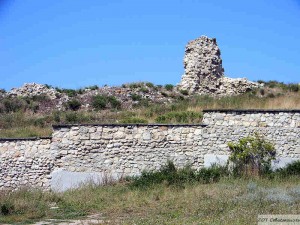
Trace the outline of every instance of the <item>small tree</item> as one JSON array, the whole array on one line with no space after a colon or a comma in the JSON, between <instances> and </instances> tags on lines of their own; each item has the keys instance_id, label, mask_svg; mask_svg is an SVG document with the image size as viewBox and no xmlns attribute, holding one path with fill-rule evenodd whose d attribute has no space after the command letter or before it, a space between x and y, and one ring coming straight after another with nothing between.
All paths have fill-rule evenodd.
<instances>
[{"instance_id":1,"label":"small tree","mask_svg":"<svg viewBox=\"0 0 300 225\"><path fill-rule=\"evenodd\" d=\"M261 175L265 170L270 168L271 161L275 159L276 153L274 145L270 142L266 140L260 135L257 133L255 133L254 136L250 136L243 138L241 138L238 142L234 143L232 142L228 143L229 148L231 153L229 160L233 163L234 167L234 172L239 175Z\"/></svg>"}]
</instances>

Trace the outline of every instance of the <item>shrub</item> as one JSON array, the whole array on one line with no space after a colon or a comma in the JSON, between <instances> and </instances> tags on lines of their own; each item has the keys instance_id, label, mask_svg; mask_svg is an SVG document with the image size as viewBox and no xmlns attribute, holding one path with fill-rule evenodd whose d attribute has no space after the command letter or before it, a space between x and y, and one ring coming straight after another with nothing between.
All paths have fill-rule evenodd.
<instances>
[{"instance_id":1,"label":"shrub","mask_svg":"<svg viewBox=\"0 0 300 225\"><path fill-rule=\"evenodd\" d=\"M294 162L289 164L285 167L277 170L276 173L279 173L281 176L286 177L292 175L296 175L300 176L300 160Z\"/></svg>"},{"instance_id":2,"label":"shrub","mask_svg":"<svg viewBox=\"0 0 300 225\"><path fill-rule=\"evenodd\" d=\"M145 93L149 93L149 92L148 88L144 87L142 87L138 90L141 92Z\"/></svg>"},{"instance_id":3,"label":"shrub","mask_svg":"<svg viewBox=\"0 0 300 225\"><path fill-rule=\"evenodd\" d=\"M108 101L107 102L107 97L102 95L96 95L92 97L92 104L93 108L97 110L101 110L106 108L106 105Z\"/></svg>"},{"instance_id":4,"label":"shrub","mask_svg":"<svg viewBox=\"0 0 300 225\"><path fill-rule=\"evenodd\" d=\"M298 92L299 90L299 84L288 84L287 86L288 90L294 92Z\"/></svg>"},{"instance_id":5,"label":"shrub","mask_svg":"<svg viewBox=\"0 0 300 225\"><path fill-rule=\"evenodd\" d=\"M233 167L233 172L237 175L261 175L265 170L270 168L271 160L275 160L276 153L274 145L270 142L266 140L260 135L257 133L255 133L254 136L250 136L242 138L236 143L231 142L227 144L229 148L231 153L229 160L233 163L234 169Z\"/></svg>"},{"instance_id":6,"label":"shrub","mask_svg":"<svg viewBox=\"0 0 300 225\"><path fill-rule=\"evenodd\" d=\"M131 83L128 85L130 89L135 89L143 86L143 83L139 82L140 83Z\"/></svg>"},{"instance_id":7,"label":"shrub","mask_svg":"<svg viewBox=\"0 0 300 225\"><path fill-rule=\"evenodd\" d=\"M73 100L69 100L67 103L68 108L74 111L76 111L81 107L81 103L76 99L71 99Z\"/></svg>"},{"instance_id":8,"label":"shrub","mask_svg":"<svg viewBox=\"0 0 300 225\"><path fill-rule=\"evenodd\" d=\"M120 109L121 107L121 102L116 99L117 98L113 96L99 95L95 95L97 96L93 96L92 101L92 106L97 110L101 110L106 108L109 103L111 107L111 108L116 109Z\"/></svg>"},{"instance_id":9,"label":"shrub","mask_svg":"<svg viewBox=\"0 0 300 225\"><path fill-rule=\"evenodd\" d=\"M154 84L150 82L147 82L145 85L150 88L154 88Z\"/></svg>"},{"instance_id":10,"label":"shrub","mask_svg":"<svg viewBox=\"0 0 300 225\"><path fill-rule=\"evenodd\" d=\"M188 95L188 93L189 95L188 90L180 90L180 93L184 95Z\"/></svg>"},{"instance_id":11,"label":"shrub","mask_svg":"<svg viewBox=\"0 0 300 225\"><path fill-rule=\"evenodd\" d=\"M76 90L72 89L63 89L63 93L65 93L69 96L67 97L75 97L77 94Z\"/></svg>"},{"instance_id":12,"label":"shrub","mask_svg":"<svg viewBox=\"0 0 300 225\"><path fill-rule=\"evenodd\" d=\"M59 111L54 111L52 117L53 115L53 120L57 123L61 122L61 118L60 113Z\"/></svg>"},{"instance_id":13,"label":"shrub","mask_svg":"<svg viewBox=\"0 0 300 225\"><path fill-rule=\"evenodd\" d=\"M95 90L99 89L99 86L97 85L94 85L86 87L86 89Z\"/></svg>"},{"instance_id":14,"label":"shrub","mask_svg":"<svg viewBox=\"0 0 300 225\"><path fill-rule=\"evenodd\" d=\"M164 86L167 91L172 91L174 87L175 86L171 84L167 84Z\"/></svg>"},{"instance_id":15,"label":"shrub","mask_svg":"<svg viewBox=\"0 0 300 225\"><path fill-rule=\"evenodd\" d=\"M78 123L79 121L79 119L77 113L73 112L67 112L65 115L65 121L68 123Z\"/></svg>"},{"instance_id":16,"label":"shrub","mask_svg":"<svg viewBox=\"0 0 300 225\"><path fill-rule=\"evenodd\" d=\"M269 98L275 98L275 97L274 93L270 93L266 96Z\"/></svg>"},{"instance_id":17,"label":"shrub","mask_svg":"<svg viewBox=\"0 0 300 225\"><path fill-rule=\"evenodd\" d=\"M142 96L134 93L132 93L131 96L132 100L135 101L140 101L142 98Z\"/></svg>"},{"instance_id":18,"label":"shrub","mask_svg":"<svg viewBox=\"0 0 300 225\"><path fill-rule=\"evenodd\" d=\"M25 108L25 104L26 104L22 99L16 98L5 98L2 102L2 103L4 107L5 112L9 113L12 112L16 112L20 110Z\"/></svg>"},{"instance_id":19,"label":"shrub","mask_svg":"<svg viewBox=\"0 0 300 225\"><path fill-rule=\"evenodd\" d=\"M121 102L116 99L117 98L113 96L109 96L108 95L107 100L110 104L113 109L120 109L121 107Z\"/></svg>"},{"instance_id":20,"label":"shrub","mask_svg":"<svg viewBox=\"0 0 300 225\"><path fill-rule=\"evenodd\" d=\"M44 84L46 88L50 89L54 87L53 86L48 84Z\"/></svg>"},{"instance_id":21,"label":"shrub","mask_svg":"<svg viewBox=\"0 0 300 225\"><path fill-rule=\"evenodd\" d=\"M64 93L67 94L68 97L75 97L77 94L78 93L82 91L81 89L77 90L73 89L68 89L55 87L55 90L60 93Z\"/></svg>"},{"instance_id":22,"label":"shrub","mask_svg":"<svg viewBox=\"0 0 300 225\"><path fill-rule=\"evenodd\" d=\"M226 167L221 166L217 165L212 165L211 167L207 168L202 168L196 173L196 177L197 181L201 183L205 183L205 184L219 181L222 176L226 176L228 175L228 171Z\"/></svg>"},{"instance_id":23,"label":"shrub","mask_svg":"<svg viewBox=\"0 0 300 225\"><path fill-rule=\"evenodd\" d=\"M6 216L12 214L14 210L14 206L11 202L7 201L0 203L0 215Z\"/></svg>"},{"instance_id":24,"label":"shrub","mask_svg":"<svg viewBox=\"0 0 300 225\"><path fill-rule=\"evenodd\" d=\"M178 188L184 187L185 184L194 183L198 182L201 183L207 183L216 182L223 176L228 174L225 167L216 166L216 165L209 168L203 168L198 171L194 170L188 165L180 169L176 168L172 161L169 161L164 165L157 171L143 171L141 176L131 178L130 186L136 188L148 188L161 183L168 185L166 186L180 187Z\"/></svg>"}]
</instances>

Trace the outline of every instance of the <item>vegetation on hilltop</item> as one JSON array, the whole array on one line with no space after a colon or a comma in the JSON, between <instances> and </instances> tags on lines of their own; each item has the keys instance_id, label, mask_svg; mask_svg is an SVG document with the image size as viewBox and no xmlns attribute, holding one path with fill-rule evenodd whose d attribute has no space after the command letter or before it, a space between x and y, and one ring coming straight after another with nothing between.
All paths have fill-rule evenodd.
<instances>
[{"instance_id":1,"label":"vegetation on hilltop","mask_svg":"<svg viewBox=\"0 0 300 225\"><path fill-rule=\"evenodd\" d=\"M238 96L215 98L207 96L198 96L200 95L189 96L170 84L164 86L160 85L155 85L149 82L130 83L114 89L109 89L108 87L100 88L96 85L86 88L76 90L68 89L58 89L60 94L66 93L68 97L67 101L63 103L60 110L57 110L58 100L52 100L45 95L26 97L0 97L0 137L21 137L44 136L50 135L52 131L51 124L68 123L201 123L203 109L214 109L218 108L225 109L229 108L238 109L300 109L300 93L298 84L286 84L275 81L263 82L265 81L257 81L264 84L264 87ZM116 95L109 94L100 92L103 90L113 90ZM119 93L123 93L126 99L121 99Z\"/></svg>"}]
</instances>

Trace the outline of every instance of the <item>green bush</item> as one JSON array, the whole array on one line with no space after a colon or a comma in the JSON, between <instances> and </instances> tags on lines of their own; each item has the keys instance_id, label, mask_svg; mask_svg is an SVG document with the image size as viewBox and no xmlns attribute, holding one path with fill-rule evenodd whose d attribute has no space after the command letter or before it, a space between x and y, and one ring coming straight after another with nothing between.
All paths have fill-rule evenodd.
<instances>
[{"instance_id":1,"label":"green bush","mask_svg":"<svg viewBox=\"0 0 300 225\"><path fill-rule=\"evenodd\" d=\"M234 168L233 169L234 174L239 175L262 175L264 171L268 170L271 165L271 161L275 159L276 153L274 145L270 142L264 139L264 137L255 132L254 136L249 136L242 138L237 142L229 142L228 145L231 154L229 159L233 164Z\"/></svg>"},{"instance_id":2,"label":"green bush","mask_svg":"<svg viewBox=\"0 0 300 225\"><path fill-rule=\"evenodd\" d=\"M150 88L154 88L155 85L153 83L149 82L148 81L145 85Z\"/></svg>"},{"instance_id":3,"label":"green bush","mask_svg":"<svg viewBox=\"0 0 300 225\"><path fill-rule=\"evenodd\" d=\"M58 111L54 111L52 114L53 120L57 123L61 122L61 113Z\"/></svg>"},{"instance_id":4,"label":"green bush","mask_svg":"<svg viewBox=\"0 0 300 225\"><path fill-rule=\"evenodd\" d=\"M278 174L279 174L283 177L287 177L292 175L293 176L295 175L300 176L300 160L296 161L287 165L286 167L279 169L276 171L274 172Z\"/></svg>"},{"instance_id":5,"label":"green bush","mask_svg":"<svg viewBox=\"0 0 300 225\"><path fill-rule=\"evenodd\" d=\"M109 103L111 108L116 109L120 109L121 107L121 102L116 99L116 97L112 96L101 95L97 95L92 97L92 106L97 110L101 110L107 108Z\"/></svg>"},{"instance_id":6,"label":"green bush","mask_svg":"<svg viewBox=\"0 0 300 225\"><path fill-rule=\"evenodd\" d=\"M287 87L288 90L294 92L298 92L299 90L299 84L288 84Z\"/></svg>"},{"instance_id":7,"label":"green bush","mask_svg":"<svg viewBox=\"0 0 300 225\"><path fill-rule=\"evenodd\" d=\"M100 95L96 95L92 97L92 104L93 108L97 110L101 110L106 108L106 104L108 103L108 100L106 96Z\"/></svg>"},{"instance_id":8,"label":"green bush","mask_svg":"<svg viewBox=\"0 0 300 225\"><path fill-rule=\"evenodd\" d=\"M142 87L138 90L141 92L145 93L149 93L149 92L148 88L144 87Z\"/></svg>"},{"instance_id":9,"label":"green bush","mask_svg":"<svg viewBox=\"0 0 300 225\"><path fill-rule=\"evenodd\" d=\"M107 99L108 103L110 103L110 104L113 109L120 109L121 107L121 102L116 99L116 97L112 96L108 96Z\"/></svg>"},{"instance_id":10,"label":"green bush","mask_svg":"<svg viewBox=\"0 0 300 225\"><path fill-rule=\"evenodd\" d=\"M26 102L23 100L19 98L6 98L1 101L4 107L3 108L4 112L8 113L15 112L20 111L18 110L25 109L26 107Z\"/></svg>"},{"instance_id":11,"label":"green bush","mask_svg":"<svg viewBox=\"0 0 300 225\"><path fill-rule=\"evenodd\" d=\"M131 96L132 100L135 101L140 101L142 98L142 96L134 93L132 93Z\"/></svg>"},{"instance_id":12,"label":"green bush","mask_svg":"<svg viewBox=\"0 0 300 225\"><path fill-rule=\"evenodd\" d=\"M167 91L172 91L174 87L175 86L171 84L167 84L164 86Z\"/></svg>"},{"instance_id":13,"label":"green bush","mask_svg":"<svg viewBox=\"0 0 300 225\"><path fill-rule=\"evenodd\" d=\"M14 211L14 206L11 202L7 201L3 202L1 202L0 205L0 215L6 216L12 214Z\"/></svg>"},{"instance_id":14,"label":"green bush","mask_svg":"<svg viewBox=\"0 0 300 225\"><path fill-rule=\"evenodd\" d=\"M68 123L77 123L79 122L79 118L77 113L73 112L67 112L65 115L65 121Z\"/></svg>"},{"instance_id":15,"label":"green bush","mask_svg":"<svg viewBox=\"0 0 300 225\"><path fill-rule=\"evenodd\" d=\"M67 103L68 108L74 111L76 111L81 107L81 103L76 99L71 99L73 100L69 100Z\"/></svg>"},{"instance_id":16,"label":"green bush","mask_svg":"<svg viewBox=\"0 0 300 225\"><path fill-rule=\"evenodd\" d=\"M86 89L95 90L99 89L99 86L97 85L94 85L86 87Z\"/></svg>"},{"instance_id":17,"label":"green bush","mask_svg":"<svg viewBox=\"0 0 300 225\"><path fill-rule=\"evenodd\" d=\"M131 83L128 85L130 89L135 89L143 86L143 83L141 82L137 82L135 83Z\"/></svg>"}]
</instances>

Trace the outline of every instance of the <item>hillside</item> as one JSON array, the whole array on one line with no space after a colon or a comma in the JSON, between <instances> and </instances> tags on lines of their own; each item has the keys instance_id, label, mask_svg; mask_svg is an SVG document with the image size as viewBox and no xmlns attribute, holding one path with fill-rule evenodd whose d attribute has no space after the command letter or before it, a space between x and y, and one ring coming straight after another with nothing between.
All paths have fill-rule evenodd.
<instances>
[{"instance_id":1,"label":"hillside","mask_svg":"<svg viewBox=\"0 0 300 225\"><path fill-rule=\"evenodd\" d=\"M14 89L8 92L1 91L0 102L0 137L22 137L47 136L51 134L52 130L51 124L74 123L201 123L203 109L228 108L251 109L300 109L300 93L298 84L286 84L274 81L265 82L259 81L264 86L237 96L212 97L207 95L191 94L171 84L163 85L155 85L149 82L144 82L125 84L119 87L99 87L95 85L77 90L69 89L54 88L48 85L32 84L26 84L20 88Z\"/></svg>"}]
</instances>

